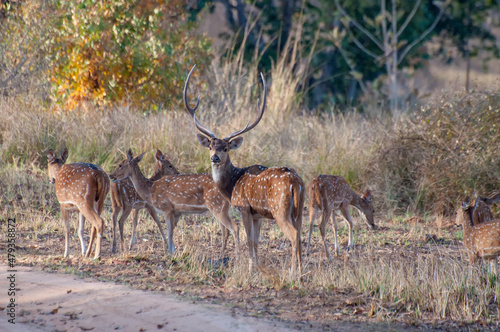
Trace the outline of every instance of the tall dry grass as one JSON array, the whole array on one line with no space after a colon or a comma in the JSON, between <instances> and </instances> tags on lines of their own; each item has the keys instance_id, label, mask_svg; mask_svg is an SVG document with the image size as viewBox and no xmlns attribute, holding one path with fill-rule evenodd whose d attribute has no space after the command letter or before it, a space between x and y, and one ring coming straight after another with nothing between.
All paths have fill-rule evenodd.
<instances>
[{"instance_id":1,"label":"tall dry grass","mask_svg":"<svg viewBox=\"0 0 500 332\"><path fill-rule=\"evenodd\" d=\"M294 114L284 118L270 93L268 109L259 125L244 136L243 146L232 153L233 164L241 166L260 164L267 166L289 166L295 168L306 182L319 174L336 174L345 177L356 191L371 188L377 209L386 213L411 212L421 214L443 213L450 214L463 197L477 189L483 196L500 189L500 157L497 151L500 141L498 126L500 122L500 96L493 94L468 94L458 92L442 94L443 99L436 98L414 114L394 120L390 118L370 118L358 113L315 115L293 108ZM107 171L112 171L115 164L123 158L122 153L131 147L135 153L147 152L143 165L146 173L151 173L155 149L160 148L182 172L210 172L208 151L200 146L196 138L197 131L191 119L183 109L173 109L163 113L142 114L125 106L82 113L54 113L46 110L34 100L0 98L1 157L3 167L10 164L23 164L45 169L47 149L69 148L69 162L84 161L99 164ZM257 114L257 102L255 96L229 101L221 111L214 101L217 97L211 95L201 101L199 112L201 121L222 137L241 128ZM242 79L248 90L258 84Z\"/></svg>"}]
</instances>

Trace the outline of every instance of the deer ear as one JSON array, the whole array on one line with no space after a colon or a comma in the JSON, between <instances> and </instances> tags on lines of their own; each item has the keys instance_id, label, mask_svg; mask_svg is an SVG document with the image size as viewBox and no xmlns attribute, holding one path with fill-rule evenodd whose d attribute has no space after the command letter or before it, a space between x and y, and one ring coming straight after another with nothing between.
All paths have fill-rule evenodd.
<instances>
[{"instance_id":1,"label":"deer ear","mask_svg":"<svg viewBox=\"0 0 500 332\"><path fill-rule=\"evenodd\" d=\"M158 161L162 161L164 160L164 156L162 152L158 149L157 150L156 154L156 158Z\"/></svg>"},{"instance_id":2,"label":"deer ear","mask_svg":"<svg viewBox=\"0 0 500 332\"><path fill-rule=\"evenodd\" d=\"M133 158L134 158L133 153L131 149L130 148L127 152L127 157L130 162Z\"/></svg>"},{"instance_id":3,"label":"deer ear","mask_svg":"<svg viewBox=\"0 0 500 332\"><path fill-rule=\"evenodd\" d=\"M49 149L46 153L47 159L48 157L48 162L50 162L54 160L55 159L55 155L52 149Z\"/></svg>"},{"instance_id":4,"label":"deer ear","mask_svg":"<svg viewBox=\"0 0 500 332\"><path fill-rule=\"evenodd\" d=\"M243 141L243 137L237 137L230 141L229 146L231 150L232 150L236 149L240 147Z\"/></svg>"},{"instance_id":5,"label":"deer ear","mask_svg":"<svg viewBox=\"0 0 500 332\"><path fill-rule=\"evenodd\" d=\"M65 163L68 157L68 150L66 147L62 153L61 158L61 159L63 163Z\"/></svg>"},{"instance_id":6,"label":"deer ear","mask_svg":"<svg viewBox=\"0 0 500 332\"><path fill-rule=\"evenodd\" d=\"M144 155L144 153L141 154L135 158L137 161L138 162L140 162L142 159Z\"/></svg>"},{"instance_id":7,"label":"deer ear","mask_svg":"<svg viewBox=\"0 0 500 332\"><path fill-rule=\"evenodd\" d=\"M210 139L205 136L201 134L197 134L197 138L200 143L203 147L209 148L211 141L210 143Z\"/></svg>"}]
</instances>

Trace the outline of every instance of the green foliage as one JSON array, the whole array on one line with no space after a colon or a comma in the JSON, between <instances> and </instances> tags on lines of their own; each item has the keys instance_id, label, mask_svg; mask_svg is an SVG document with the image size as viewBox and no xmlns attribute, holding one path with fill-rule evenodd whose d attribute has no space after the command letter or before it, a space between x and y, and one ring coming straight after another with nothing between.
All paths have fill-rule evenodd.
<instances>
[{"instance_id":1,"label":"green foliage","mask_svg":"<svg viewBox=\"0 0 500 332\"><path fill-rule=\"evenodd\" d=\"M54 94L59 102L69 108L73 108L83 102L90 102L105 105L119 101L125 101L142 109L165 104L172 105L181 100L183 78L188 67L196 62L202 69L210 60L210 41L207 37L196 34L193 29L195 25L187 20L183 6L185 1L134 0L132 1L122 0L100 1L96 0L57 1L59 14L50 42L53 64L49 72Z\"/></svg>"}]
</instances>

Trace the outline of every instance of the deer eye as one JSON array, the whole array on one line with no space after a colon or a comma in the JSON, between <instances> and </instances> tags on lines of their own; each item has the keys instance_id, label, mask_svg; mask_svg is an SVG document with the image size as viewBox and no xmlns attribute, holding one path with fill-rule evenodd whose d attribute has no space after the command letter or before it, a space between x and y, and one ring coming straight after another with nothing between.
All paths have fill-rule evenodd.
<instances>
[{"instance_id":1,"label":"deer eye","mask_svg":"<svg viewBox=\"0 0 500 332\"><path fill-rule=\"evenodd\" d=\"M174 166L170 165L169 168L172 168Z\"/></svg>"},{"instance_id":2,"label":"deer eye","mask_svg":"<svg viewBox=\"0 0 500 332\"><path fill-rule=\"evenodd\" d=\"M224 152L227 152L228 151L227 146L225 149L224 147Z\"/></svg>"}]
</instances>

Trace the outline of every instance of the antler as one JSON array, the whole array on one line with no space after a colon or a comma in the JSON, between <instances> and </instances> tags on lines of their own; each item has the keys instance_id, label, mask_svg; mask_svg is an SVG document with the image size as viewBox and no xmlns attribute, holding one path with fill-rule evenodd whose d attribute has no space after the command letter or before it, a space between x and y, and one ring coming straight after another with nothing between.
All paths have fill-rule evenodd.
<instances>
[{"instance_id":1,"label":"antler","mask_svg":"<svg viewBox=\"0 0 500 332\"><path fill-rule=\"evenodd\" d=\"M267 96L267 87L266 82L262 73L260 73L263 84L264 91L264 95L262 107L261 107L259 116L253 124L249 126L249 121L247 124L244 129L234 132L225 138L223 139L227 141L228 141L235 137L240 135L254 128L260 121L264 113L265 109L266 102ZM257 104L259 104L259 99Z\"/></svg>"},{"instance_id":2,"label":"antler","mask_svg":"<svg viewBox=\"0 0 500 332\"><path fill-rule=\"evenodd\" d=\"M195 107L193 108L190 107L187 98L187 91L190 78L191 75L196 66L196 63L192 68L188 75L185 85L183 93L183 97L184 103L186 110L191 114L189 115L194 116L194 112L195 112L199 105L200 100L200 96L198 95L197 101Z\"/></svg>"},{"instance_id":3,"label":"antler","mask_svg":"<svg viewBox=\"0 0 500 332\"><path fill-rule=\"evenodd\" d=\"M200 97L198 96L196 104L193 109L190 107L187 98L187 91L190 78L191 75L196 66L196 63L192 68L188 75L185 85L183 93L183 97L184 103L186 109L193 118L196 126L203 134L212 138L215 138L215 134L209 129L201 124L197 119L195 114L194 114L199 105L200 99Z\"/></svg>"},{"instance_id":4,"label":"antler","mask_svg":"<svg viewBox=\"0 0 500 332\"><path fill-rule=\"evenodd\" d=\"M195 112L199 105L200 97L198 96L197 102L194 108L190 108L187 98L187 91L190 77L196 65L194 65L188 75L185 85L183 95L184 104L186 109L193 118L196 126L203 134L212 138L216 138L214 133L209 129L200 123L196 117ZM249 126L249 122L242 130L234 132L225 138L224 140L230 140L235 137L244 133L254 128L260 121L264 113L267 97L267 87L266 82L262 73L260 73L263 84L264 91L264 95L262 107L260 108L259 115L255 122L250 125ZM258 99L258 105L260 102Z\"/></svg>"}]
</instances>

